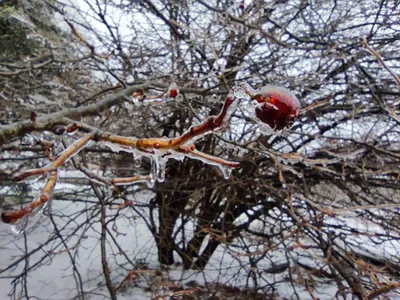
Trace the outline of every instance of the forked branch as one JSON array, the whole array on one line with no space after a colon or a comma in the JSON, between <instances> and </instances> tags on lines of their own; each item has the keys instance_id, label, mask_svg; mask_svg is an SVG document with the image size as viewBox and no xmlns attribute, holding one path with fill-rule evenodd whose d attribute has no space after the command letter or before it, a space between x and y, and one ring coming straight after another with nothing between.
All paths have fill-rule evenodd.
<instances>
[{"instance_id":1,"label":"forked branch","mask_svg":"<svg viewBox=\"0 0 400 300\"><path fill-rule=\"evenodd\" d=\"M148 156L152 162L151 174L147 176L137 176L125 178L108 178L100 175L82 166L77 167L90 180L101 184L113 186L131 184L146 181L152 184L156 180L162 182L164 178L166 161L171 158L180 159L186 157L200 160L207 164L218 166L222 171L227 180L230 176L230 171L239 166L238 162L229 161L196 150L194 143L206 135L223 131L226 127L231 116L237 107L240 98L246 98L252 102L254 119L261 124L273 130L280 130L292 125L295 116L299 113L300 106L296 98L287 90L275 87L264 87L255 92L248 84L240 83L232 88L228 93L221 111L216 116L210 116L200 123L192 126L181 135L174 138L139 138L121 136L99 130L81 122L73 123L66 127L66 132L71 134L77 131L85 132L86 134L58 155L56 159L44 167L20 172L14 176L14 181L31 181L39 179L48 174L48 180L43 190L35 200L27 206L16 212L3 212L1 216L3 222L13 224L18 222L22 218L27 218L31 212L50 199L50 195L56 183L58 169L68 160L78 153L92 141L103 143L120 151L132 153L136 156ZM172 90L178 91L177 85Z\"/></svg>"}]
</instances>

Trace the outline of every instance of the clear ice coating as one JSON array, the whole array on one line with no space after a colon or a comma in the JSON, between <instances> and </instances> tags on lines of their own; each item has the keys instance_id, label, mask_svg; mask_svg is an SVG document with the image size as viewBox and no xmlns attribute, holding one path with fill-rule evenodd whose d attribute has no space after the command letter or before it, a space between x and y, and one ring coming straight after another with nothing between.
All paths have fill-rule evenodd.
<instances>
[{"instance_id":1,"label":"clear ice coating","mask_svg":"<svg viewBox=\"0 0 400 300\"><path fill-rule=\"evenodd\" d=\"M163 182L165 179L165 171L166 165L168 158L164 157L165 153L162 153L164 152L158 150L154 150L154 154L152 157L152 162L154 161L154 165L152 164L152 168L151 173L154 173L154 178L159 182Z\"/></svg>"},{"instance_id":2,"label":"clear ice coating","mask_svg":"<svg viewBox=\"0 0 400 300\"><path fill-rule=\"evenodd\" d=\"M72 131L67 131L66 134L68 136L74 136L78 131L79 130L74 130Z\"/></svg>"},{"instance_id":3,"label":"clear ice coating","mask_svg":"<svg viewBox=\"0 0 400 300\"><path fill-rule=\"evenodd\" d=\"M142 161L142 155L140 155L135 153L134 156L134 165L136 168L140 168Z\"/></svg>"},{"instance_id":4,"label":"clear ice coating","mask_svg":"<svg viewBox=\"0 0 400 300\"><path fill-rule=\"evenodd\" d=\"M172 158L178 161L181 161L182 162L186 156L183 153L172 150L170 150L169 153L169 158Z\"/></svg>"},{"instance_id":5,"label":"clear ice coating","mask_svg":"<svg viewBox=\"0 0 400 300\"><path fill-rule=\"evenodd\" d=\"M230 178L233 168L219 164L220 165L217 165L221 171L224 177L224 179L228 180Z\"/></svg>"},{"instance_id":6,"label":"clear ice coating","mask_svg":"<svg viewBox=\"0 0 400 300\"><path fill-rule=\"evenodd\" d=\"M37 182L37 181L43 177L43 174L35 174L24 178L23 180L19 181L20 182L28 183L29 184ZM27 171L19 172L13 176L15 177L13 178L18 178L21 174L26 173L28 173L34 170L25 170Z\"/></svg>"},{"instance_id":7,"label":"clear ice coating","mask_svg":"<svg viewBox=\"0 0 400 300\"><path fill-rule=\"evenodd\" d=\"M157 179L157 173L158 165L157 167L158 162L156 157L152 156L153 157L150 157L151 162L150 173L150 178L148 182L147 183L149 188L153 188L154 184Z\"/></svg>"},{"instance_id":8,"label":"clear ice coating","mask_svg":"<svg viewBox=\"0 0 400 300\"><path fill-rule=\"evenodd\" d=\"M104 142L103 144L107 146L111 150L116 153L123 152L133 153L134 151L133 152L132 148L125 146L121 146L117 144L109 142Z\"/></svg>"},{"instance_id":9,"label":"clear ice coating","mask_svg":"<svg viewBox=\"0 0 400 300\"><path fill-rule=\"evenodd\" d=\"M167 159L163 158L160 158L159 161L158 167L159 165L159 167L157 175L157 180L160 182L164 182L165 180L165 171Z\"/></svg>"},{"instance_id":10,"label":"clear ice coating","mask_svg":"<svg viewBox=\"0 0 400 300\"><path fill-rule=\"evenodd\" d=\"M41 210L42 214L45 216L50 216L50 215L52 211L52 200L50 199L46 202L45 202Z\"/></svg>"},{"instance_id":11,"label":"clear ice coating","mask_svg":"<svg viewBox=\"0 0 400 300\"><path fill-rule=\"evenodd\" d=\"M301 107L300 103L294 94L287 89L283 87L267 85L257 90L253 90L246 85L242 84L251 96L250 105L243 105L242 110L258 124L262 133L266 135L280 135L283 130L291 127L297 114L299 113Z\"/></svg>"},{"instance_id":12,"label":"clear ice coating","mask_svg":"<svg viewBox=\"0 0 400 300\"><path fill-rule=\"evenodd\" d=\"M11 229L15 234L19 235L23 233L27 227L29 219L29 215L28 214L18 220L17 222L11 225Z\"/></svg>"},{"instance_id":13,"label":"clear ice coating","mask_svg":"<svg viewBox=\"0 0 400 300\"><path fill-rule=\"evenodd\" d=\"M153 177L151 176L149 180L147 181L147 185L149 189L153 188L154 186L155 181Z\"/></svg>"}]
</instances>

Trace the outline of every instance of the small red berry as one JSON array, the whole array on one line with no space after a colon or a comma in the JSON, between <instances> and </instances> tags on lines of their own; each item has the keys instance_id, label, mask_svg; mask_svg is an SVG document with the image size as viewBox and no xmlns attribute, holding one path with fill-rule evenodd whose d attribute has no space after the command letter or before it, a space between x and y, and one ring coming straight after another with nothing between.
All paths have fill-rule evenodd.
<instances>
[{"instance_id":1,"label":"small red berry","mask_svg":"<svg viewBox=\"0 0 400 300\"><path fill-rule=\"evenodd\" d=\"M169 86L167 90L167 95L172 98L175 98L179 93L179 88L176 82L172 82Z\"/></svg>"},{"instance_id":2,"label":"small red berry","mask_svg":"<svg viewBox=\"0 0 400 300\"><path fill-rule=\"evenodd\" d=\"M272 86L266 86L261 88L254 98L258 103L255 109L256 116L259 120L268 125L275 130L281 130L289 127L293 124L295 116L297 115L301 107L299 102L295 95L285 88Z\"/></svg>"},{"instance_id":3,"label":"small red berry","mask_svg":"<svg viewBox=\"0 0 400 300\"><path fill-rule=\"evenodd\" d=\"M173 97L173 98L177 96L178 95L178 91L175 89L171 89L169 92L169 97Z\"/></svg>"},{"instance_id":4,"label":"small red berry","mask_svg":"<svg viewBox=\"0 0 400 300\"><path fill-rule=\"evenodd\" d=\"M7 212L3 212L1 215L1 218L2 222L7 223L7 224L12 223L10 224L14 223L13 220L15 221L11 213Z\"/></svg>"}]
</instances>

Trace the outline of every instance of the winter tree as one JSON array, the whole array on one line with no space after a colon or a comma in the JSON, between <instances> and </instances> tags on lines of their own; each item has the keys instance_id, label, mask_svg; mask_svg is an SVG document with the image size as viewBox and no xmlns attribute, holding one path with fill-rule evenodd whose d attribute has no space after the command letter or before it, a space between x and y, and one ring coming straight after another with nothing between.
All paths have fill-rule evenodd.
<instances>
[{"instance_id":1,"label":"winter tree","mask_svg":"<svg viewBox=\"0 0 400 300\"><path fill-rule=\"evenodd\" d=\"M153 0L134 1L62 0L3 1L0 7L0 205L1 209L0 288L3 297L14 299L230 299L392 299L400 294L399 225L400 124L399 3L393 0L337 1L255 0L251 1Z\"/></svg>"}]
</instances>

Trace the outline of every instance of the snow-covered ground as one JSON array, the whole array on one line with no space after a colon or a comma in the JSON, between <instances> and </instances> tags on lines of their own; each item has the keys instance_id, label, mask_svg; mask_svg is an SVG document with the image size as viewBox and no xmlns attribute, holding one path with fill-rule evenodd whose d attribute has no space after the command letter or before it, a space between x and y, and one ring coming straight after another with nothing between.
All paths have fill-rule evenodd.
<instances>
[{"instance_id":1,"label":"snow-covered ground","mask_svg":"<svg viewBox=\"0 0 400 300\"><path fill-rule=\"evenodd\" d=\"M190 283L196 282L200 286L218 283L233 287L252 288L257 283L258 287L264 286L263 291L270 293L275 289L279 297L307 299L311 296L304 288L296 283L297 276L293 273L291 282L286 271L274 274L266 271L279 264L294 267L294 262L299 262L305 265L313 266L324 263L312 256L316 253L301 248L290 251L290 258L283 247L290 247L290 242L286 245L279 245L257 262L257 268L251 268L250 259L259 257L257 253L262 253L266 251L265 243L250 236L234 240L232 244L219 246L204 271L184 270L180 263L168 267L160 265L157 260L157 251L154 240L143 219L131 209L121 210L117 218L112 219L118 210L107 209L111 238L108 236L106 248L112 282L117 286L126 277L128 273L138 267L146 270L121 288L118 294L118 299L150 299L157 295L172 295L172 291L165 287L165 282L183 288L189 288ZM53 201L52 216L58 231L66 237L65 244L55 235L56 231L51 219L44 216L37 225L33 219L25 233L17 236L11 232L9 225L0 222L0 299L7 299L13 285L13 277L24 272L26 268L31 267L25 281L16 285L20 289L25 284L28 289L28 295L44 299L74 299L79 291L77 281L82 280L82 291L88 294L85 299L108 299L108 292L105 286L101 261L99 207L94 199L80 198L73 201L61 200ZM379 247L367 236L357 236L348 241L347 246L358 243L357 251L363 251L382 257L390 257L394 262L399 259L400 242L392 240L381 243ZM376 224L364 224L355 218L331 219L327 223L355 228L372 233L383 233ZM313 294L322 299L331 299L338 289L335 283L326 279L322 280L313 287ZM144 190L135 200L136 203L148 203L153 193ZM252 230L260 232L267 229L262 221L253 221L250 226ZM56 193L72 191L76 186L61 184L57 187ZM237 226L247 220L244 213L236 222ZM24 260L24 253L31 252L28 260ZM81 277L74 270L73 261ZM188 231L194 224L187 224ZM135 265L130 265L127 258ZM120 248L115 245L114 238ZM181 260L176 256L176 262ZM310 241L301 241L305 244Z\"/></svg>"}]
</instances>

